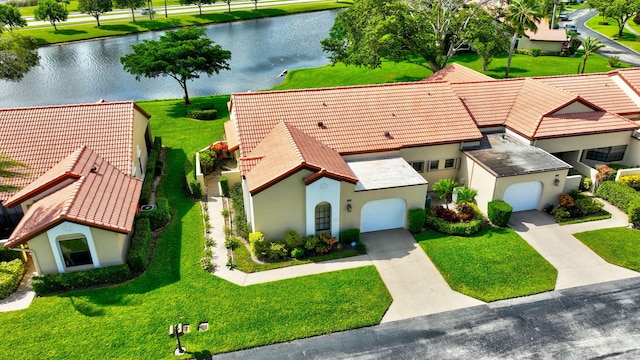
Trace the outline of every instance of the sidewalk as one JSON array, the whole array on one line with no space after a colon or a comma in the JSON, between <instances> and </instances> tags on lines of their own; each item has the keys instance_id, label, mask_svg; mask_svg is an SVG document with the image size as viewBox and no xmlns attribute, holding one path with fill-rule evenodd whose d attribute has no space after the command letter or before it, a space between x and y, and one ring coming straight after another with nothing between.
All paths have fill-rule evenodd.
<instances>
[{"instance_id":1,"label":"sidewalk","mask_svg":"<svg viewBox=\"0 0 640 360\"><path fill-rule=\"evenodd\" d=\"M32 301L35 297L35 293L32 289L30 284L32 278L36 272L32 259L26 263L27 268L24 276L18 288L18 290L6 298L0 300L0 312L5 312L25 309L29 307Z\"/></svg>"},{"instance_id":2,"label":"sidewalk","mask_svg":"<svg viewBox=\"0 0 640 360\"><path fill-rule=\"evenodd\" d=\"M539 253L558 270L558 275L555 289L557 290L640 276L640 273L608 263L572 235L576 233L605 228L628 226L627 215L604 200L606 210L612 214L612 218L603 220L560 226L546 213L539 211L529 211L514 213L509 224L522 237Z\"/></svg>"}]
</instances>

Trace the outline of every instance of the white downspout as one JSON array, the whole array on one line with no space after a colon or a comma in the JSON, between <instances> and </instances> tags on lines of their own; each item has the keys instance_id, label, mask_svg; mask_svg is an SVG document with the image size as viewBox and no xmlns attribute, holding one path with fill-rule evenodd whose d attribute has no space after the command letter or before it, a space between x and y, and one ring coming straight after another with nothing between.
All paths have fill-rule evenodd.
<instances>
[{"instance_id":1,"label":"white downspout","mask_svg":"<svg viewBox=\"0 0 640 360\"><path fill-rule=\"evenodd\" d=\"M35 251L31 249L19 248L10 248L10 250L21 252L23 252L30 253L33 259L34 265L35 265L37 274L40 275L41 273L39 265ZM0 246L4 246L8 241L8 239L2 239L4 240L0 240Z\"/></svg>"}]
</instances>

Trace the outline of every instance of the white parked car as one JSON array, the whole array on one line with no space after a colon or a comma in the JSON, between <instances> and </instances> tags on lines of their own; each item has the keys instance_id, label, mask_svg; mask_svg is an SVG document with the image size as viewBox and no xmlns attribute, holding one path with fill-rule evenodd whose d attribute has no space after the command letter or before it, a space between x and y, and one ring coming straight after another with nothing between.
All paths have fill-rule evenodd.
<instances>
[{"instance_id":1,"label":"white parked car","mask_svg":"<svg viewBox=\"0 0 640 360\"><path fill-rule=\"evenodd\" d=\"M154 14L156 13L154 9L144 8L142 9L141 10L141 14L144 15Z\"/></svg>"}]
</instances>

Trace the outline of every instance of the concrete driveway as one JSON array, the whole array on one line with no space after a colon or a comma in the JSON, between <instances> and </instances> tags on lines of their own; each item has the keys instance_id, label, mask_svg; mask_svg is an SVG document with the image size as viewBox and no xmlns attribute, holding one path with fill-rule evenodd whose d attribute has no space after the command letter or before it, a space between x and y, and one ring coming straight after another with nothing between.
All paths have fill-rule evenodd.
<instances>
[{"instance_id":1,"label":"concrete driveway","mask_svg":"<svg viewBox=\"0 0 640 360\"><path fill-rule=\"evenodd\" d=\"M361 233L361 239L367 246L367 252L393 298L393 302L381 321L382 323L400 320L484 304L485 303L452 290L431 261L408 231L404 229L394 229L382 231L365 233Z\"/></svg>"},{"instance_id":2,"label":"concrete driveway","mask_svg":"<svg viewBox=\"0 0 640 360\"><path fill-rule=\"evenodd\" d=\"M627 216L619 210L606 202L605 209L613 214L611 219L597 221L571 225L560 226L546 213L539 211L528 211L513 213L509 225L538 252L558 270L558 276L556 284L556 290L640 276L640 273L608 263L575 238L572 234L580 232L603 228L627 226Z\"/></svg>"}]
</instances>

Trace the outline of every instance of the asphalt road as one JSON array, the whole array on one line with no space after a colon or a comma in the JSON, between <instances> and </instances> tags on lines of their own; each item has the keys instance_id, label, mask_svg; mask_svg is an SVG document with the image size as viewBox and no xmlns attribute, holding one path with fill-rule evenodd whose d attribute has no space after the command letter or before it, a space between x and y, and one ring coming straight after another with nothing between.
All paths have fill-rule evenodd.
<instances>
[{"instance_id":1,"label":"asphalt road","mask_svg":"<svg viewBox=\"0 0 640 360\"><path fill-rule=\"evenodd\" d=\"M559 22L560 26L567 24L575 24L579 34L579 38L583 40L588 36L598 38L606 47L597 52L599 54L608 57L615 56L619 56L621 61L631 64L635 66L640 66L640 54L586 27L584 22L597 15L597 11L586 9L580 9L570 13L570 20L565 22Z\"/></svg>"},{"instance_id":2,"label":"asphalt road","mask_svg":"<svg viewBox=\"0 0 640 360\"><path fill-rule=\"evenodd\" d=\"M640 359L640 277L630 279L552 292L516 299L501 301L475 307L337 333L214 356L205 359L258 359L262 360L301 359L399 359L512 359Z\"/></svg>"}]
</instances>

